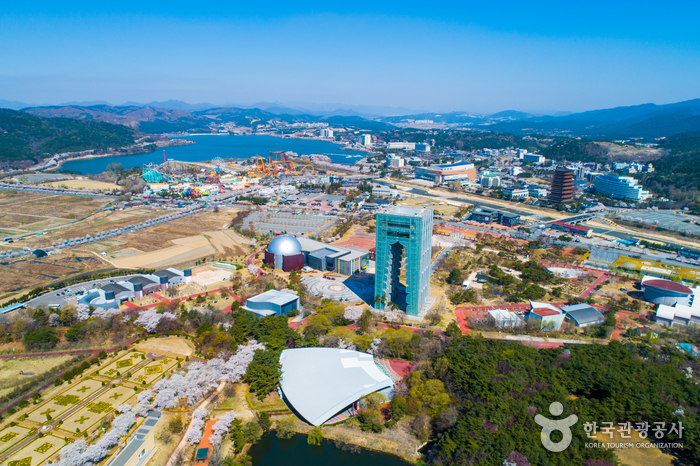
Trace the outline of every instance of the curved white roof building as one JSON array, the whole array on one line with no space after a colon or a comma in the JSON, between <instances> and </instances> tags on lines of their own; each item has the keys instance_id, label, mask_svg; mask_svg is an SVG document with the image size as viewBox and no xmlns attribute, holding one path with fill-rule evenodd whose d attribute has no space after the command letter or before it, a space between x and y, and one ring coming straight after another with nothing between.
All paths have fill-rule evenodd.
<instances>
[{"instance_id":1,"label":"curved white roof building","mask_svg":"<svg viewBox=\"0 0 700 466\"><path fill-rule=\"evenodd\" d=\"M377 391L393 389L395 383L376 364L372 355L355 351L332 348L299 348L283 350L280 358L282 374L280 384L285 399L303 419L315 426L321 425L356 402L362 397Z\"/></svg>"}]
</instances>

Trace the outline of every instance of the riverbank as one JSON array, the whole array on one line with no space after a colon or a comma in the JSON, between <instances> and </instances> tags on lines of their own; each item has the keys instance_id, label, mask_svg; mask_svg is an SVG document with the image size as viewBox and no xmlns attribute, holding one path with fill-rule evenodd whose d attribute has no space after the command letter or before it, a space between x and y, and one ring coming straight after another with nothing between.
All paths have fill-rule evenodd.
<instances>
[{"instance_id":1,"label":"riverbank","mask_svg":"<svg viewBox=\"0 0 700 466\"><path fill-rule=\"evenodd\" d=\"M84 160L95 159L104 157L127 156L145 154L153 152L153 150L144 146L143 145L142 150L136 150L125 153L118 151L114 151L106 153L94 154L89 154L73 157L61 159L57 161L57 165L37 170L44 172L51 172L60 169L64 163ZM171 147L191 145L197 144L195 141L180 139L176 140L170 139L172 140L157 144L153 144L157 146L156 150Z\"/></svg>"},{"instance_id":2,"label":"riverbank","mask_svg":"<svg viewBox=\"0 0 700 466\"><path fill-rule=\"evenodd\" d=\"M421 457L416 451L421 445L408 430L408 419L406 418L399 422L392 429L386 429L381 433L364 432L357 427L349 427L358 422L355 418L351 418L338 425L323 426L324 439L358 447L362 449L394 456L409 464L416 464ZM298 434L307 435L315 428L295 418L295 430Z\"/></svg>"}]
</instances>

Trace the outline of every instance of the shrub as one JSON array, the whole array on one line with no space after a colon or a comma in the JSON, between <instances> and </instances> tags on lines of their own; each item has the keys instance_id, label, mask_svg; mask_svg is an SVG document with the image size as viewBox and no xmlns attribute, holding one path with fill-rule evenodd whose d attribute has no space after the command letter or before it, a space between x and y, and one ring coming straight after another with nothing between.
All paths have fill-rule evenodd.
<instances>
[{"instance_id":1,"label":"shrub","mask_svg":"<svg viewBox=\"0 0 700 466\"><path fill-rule=\"evenodd\" d=\"M289 439L296 433L295 426L296 423L294 417L289 416L281 419L277 421L276 429L277 429L276 434L278 438L285 439Z\"/></svg>"}]
</instances>

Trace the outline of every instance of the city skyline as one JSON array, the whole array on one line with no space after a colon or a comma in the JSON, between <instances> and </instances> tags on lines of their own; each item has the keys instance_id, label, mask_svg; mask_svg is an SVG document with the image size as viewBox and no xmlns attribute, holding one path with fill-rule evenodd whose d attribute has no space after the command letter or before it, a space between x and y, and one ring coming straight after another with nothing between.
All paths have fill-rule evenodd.
<instances>
[{"instance_id":1,"label":"city skyline","mask_svg":"<svg viewBox=\"0 0 700 466\"><path fill-rule=\"evenodd\" d=\"M698 50L700 35L691 22L698 7L687 2L685 16L639 4L593 2L583 7L544 2L538 5L464 5L426 9L424 5L387 2L379 4L355 3L351 6L331 6L311 1L293 6L278 2L255 5L201 5L195 10L182 3L140 5L132 2L103 6L74 1L67 7L39 1L30 5L9 5L0 17L0 39L5 45L0 55L5 67L0 73L1 99L37 104L55 104L68 101L148 102L175 99L191 103L242 104L260 102L302 102L401 107L411 111L492 113L511 109L534 113L573 112L652 102L662 104L700 97Z\"/></svg>"}]
</instances>

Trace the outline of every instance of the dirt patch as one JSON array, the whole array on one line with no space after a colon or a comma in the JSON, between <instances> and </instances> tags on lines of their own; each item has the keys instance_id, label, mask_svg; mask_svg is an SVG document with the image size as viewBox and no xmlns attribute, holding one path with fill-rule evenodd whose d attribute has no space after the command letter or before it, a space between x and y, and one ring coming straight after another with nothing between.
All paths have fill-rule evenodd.
<instances>
[{"instance_id":1,"label":"dirt patch","mask_svg":"<svg viewBox=\"0 0 700 466\"><path fill-rule=\"evenodd\" d=\"M63 187L73 189L83 189L101 191L121 190L122 188L118 184L76 178L76 179L56 181L54 182L45 183L45 185L56 187Z\"/></svg>"},{"instance_id":2,"label":"dirt patch","mask_svg":"<svg viewBox=\"0 0 700 466\"><path fill-rule=\"evenodd\" d=\"M139 344L133 345L135 348L152 353L169 355L170 354L175 354L181 356L190 356L193 354L194 350L192 343L184 339L173 336L151 339L150 339Z\"/></svg>"},{"instance_id":3,"label":"dirt patch","mask_svg":"<svg viewBox=\"0 0 700 466\"><path fill-rule=\"evenodd\" d=\"M208 255L214 254L216 251L204 236L195 236L173 240L171 241L176 245L151 252L129 255L113 259L112 262L119 267L144 268L156 268L179 264L189 261L195 260Z\"/></svg>"},{"instance_id":4,"label":"dirt patch","mask_svg":"<svg viewBox=\"0 0 700 466\"><path fill-rule=\"evenodd\" d=\"M624 465L631 466L670 466L677 464L673 456L663 452L657 448L649 447L647 448L632 448L626 449L614 448L613 450L618 458ZM612 436L598 432L595 436L597 441L603 443L638 443L651 444L650 440L641 438L638 432L635 430L630 431L630 438L621 438L616 426L613 428Z\"/></svg>"},{"instance_id":5,"label":"dirt patch","mask_svg":"<svg viewBox=\"0 0 700 466\"><path fill-rule=\"evenodd\" d=\"M230 278L232 274L231 270L212 267L207 265L192 270L192 280L196 283L204 287L206 287Z\"/></svg>"}]
</instances>

